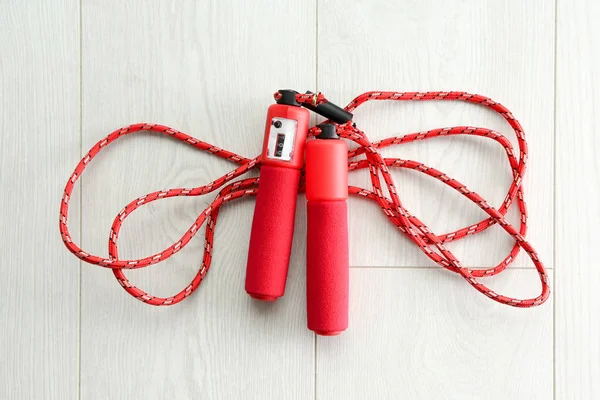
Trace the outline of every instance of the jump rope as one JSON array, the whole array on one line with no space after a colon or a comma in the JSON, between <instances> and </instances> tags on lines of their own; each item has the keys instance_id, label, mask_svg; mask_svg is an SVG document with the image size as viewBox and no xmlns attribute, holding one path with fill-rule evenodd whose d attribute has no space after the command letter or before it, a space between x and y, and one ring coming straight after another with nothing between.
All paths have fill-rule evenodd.
<instances>
[{"instance_id":1,"label":"jump rope","mask_svg":"<svg viewBox=\"0 0 600 400\"><path fill-rule=\"evenodd\" d=\"M527 213L522 184L527 162L527 145L522 127L506 107L484 96L462 92L367 92L355 98L343 109L330 102L320 93L301 94L291 90L280 90L273 95L277 103L269 106L262 154L250 159L217 147L166 126L146 123L135 124L116 130L94 145L78 164L66 185L61 203L59 227L62 239L69 251L85 262L111 269L120 285L137 300L156 306L173 305L185 299L198 288L210 268L214 242L214 232L221 205L242 197L257 196L249 248L245 289L252 298L272 302L284 294L291 248L298 191L307 193L307 310L308 328L322 335L337 335L348 326L348 233L346 200L349 194L376 202L390 222L413 242L436 264L462 276L471 286L494 301L511 306L525 308L538 306L548 299L550 292L546 271L534 248L525 238L527 229ZM194 188L177 188L149 193L130 202L115 218L109 234L107 258L87 253L74 242L68 231L69 200L75 184L91 160L105 147L120 137L140 131L161 133L239 165L236 169L206 185ZM383 157L377 150L389 146L452 135L471 135L492 139L503 147L514 176L504 200L498 209L463 184L436 169L416 161ZM371 142L352 120L352 112L366 102L375 100L398 101L454 100L481 105L501 115L515 131L519 148L518 155L508 139L494 130L465 126L442 128ZM144 258L125 260L118 257L118 236L124 220L135 210L156 200L179 196L201 196L220 189L219 193L177 242L160 252ZM408 168L425 174L456 190L484 211L489 217L475 224L438 236L402 205L389 168ZM205 222L204 260L191 283L174 296L165 298L153 296L134 286L124 274L124 270L142 268L164 261L186 246ZM516 241L509 254L496 267L485 269L465 268L445 244L482 232L496 223ZM541 294L535 298L517 299L501 295L482 284L479 279L499 274L512 263L522 248L533 262L541 281ZM366 168L370 171L371 189L347 185L347 172ZM516 201L520 215L518 229L505 219L508 208ZM309 129L309 111L317 112L329 120ZM232 181L254 168L260 168L260 177ZM359 146L350 150L341 138L353 142Z\"/></svg>"}]
</instances>

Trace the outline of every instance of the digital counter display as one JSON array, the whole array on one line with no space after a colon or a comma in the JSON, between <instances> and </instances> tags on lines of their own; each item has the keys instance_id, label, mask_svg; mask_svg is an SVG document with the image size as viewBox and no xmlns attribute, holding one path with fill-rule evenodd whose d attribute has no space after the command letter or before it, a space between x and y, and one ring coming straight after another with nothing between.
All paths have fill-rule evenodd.
<instances>
[{"instance_id":1,"label":"digital counter display","mask_svg":"<svg viewBox=\"0 0 600 400\"><path fill-rule=\"evenodd\" d=\"M267 155L268 158L281 161L292 161L294 149L294 144L298 122L296 120L277 117L271 121L269 132Z\"/></svg>"}]
</instances>

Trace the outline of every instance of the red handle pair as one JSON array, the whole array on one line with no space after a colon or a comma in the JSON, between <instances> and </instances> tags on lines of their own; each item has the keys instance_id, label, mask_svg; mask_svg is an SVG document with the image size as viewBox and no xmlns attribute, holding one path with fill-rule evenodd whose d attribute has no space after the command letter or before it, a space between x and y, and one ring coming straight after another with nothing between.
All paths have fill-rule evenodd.
<instances>
[{"instance_id":1,"label":"red handle pair","mask_svg":"<svg viewBox=\"0 0 600 400\"><path fill-rule=\"evenodd\" d=\"M320 135L306 144L306 185L308 226L307 249L307 308L308 328L322 335L335 335L346 329L348 316L348 268L347 187L347 145L335 135L335 126L324 124ZM254 298L273 302L284 294L292 243L298 186L304 155L304 147L308 130L309 112L295 104L273 104L268 111L263 148L261 172L250 241L246 278L246 291Z\"/></svg>"}]
</instances>

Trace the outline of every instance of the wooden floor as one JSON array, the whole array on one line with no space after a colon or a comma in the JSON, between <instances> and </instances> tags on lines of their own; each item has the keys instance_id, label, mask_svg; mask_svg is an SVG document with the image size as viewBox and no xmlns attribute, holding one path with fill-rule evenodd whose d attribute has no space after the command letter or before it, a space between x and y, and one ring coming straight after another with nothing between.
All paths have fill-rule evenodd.
<instances>
[{"instance_id":1,"label":"wooden floor","mask_svg":"<svg viewBox=\"0 0 600 400\"><path fill-rule=\"evenodd\" d=\"M592 399L600 396L600 270L593 251L600 238L599 134L600 98L600 4L592 0L417 1L367 0L204 1L8 0L0 3L0 158L2 230L0 341L0 399ZM286 296L274 304L257 304L243 290L253 200L228 205L219 216L212 269L197 293L175 307L153 308L129 298L107 270L78 262L63 246L58 230L58 213L63 186L81 156L98 140L118 127L141 121L162 123L248 157L259 154L265 114L276 89L318 90L342 106L366 90L462 90L487 95L509 107L525 128L530 148L525 186L531 225L528 235L550 272L554 297L538 308L522 310L499 305L479 294L458 277L433 265L416 247L394 229L372 203L350 199L350 328L336 338L315 337L305 326L305 202L299 201L296 234ZM131 199L156 189L199 186L229 171L232 165L155 135L142 134L124 138L101 154L86 171L73 196L70 226L75 240L90 253L104 255L111 220ZM511 177L501 147L478 138L446 138L388 150L386 154L423 161L462 181L496 205L502 202ZM439 127L459 125L490 127L516 139L502 118L474 105L449 103L369 104L357 111L355 121L373 139ZM213 196L156 202L135 214L123 227L120 256L128 258L149 255L176 241ZM393 172L405 205L440 234L479 221L483 214L455 193L412 172ZM200 236L171 261L127 274L140 287L165 297L186 286L200 264L203 242ZM450 246L467 266L480 267L500 262L512 243L497 227L481 235ZM502 294L535 297L540 287L531 262L522 254L508 271L488 283ZM352 184L368 185L367 172L352 174Z\"/></svg>"}]
</instances>

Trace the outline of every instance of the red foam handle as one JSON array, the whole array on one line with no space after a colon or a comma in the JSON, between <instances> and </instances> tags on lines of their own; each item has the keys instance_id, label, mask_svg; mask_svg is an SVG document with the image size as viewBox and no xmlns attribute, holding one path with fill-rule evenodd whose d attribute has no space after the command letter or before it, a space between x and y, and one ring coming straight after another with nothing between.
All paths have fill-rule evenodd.
<instances>
[{"instance_id":1,"label":"red foam handle","mask_svg":"<svg viewBox=\"0 0 600 400\"><path fill-rule=\"evenodd\" d=\"M298 186L301 171L291 168L286 168L263 165L260 173L259 190L257 195L249 247L245 288L248 294L254 298L269 301L273 301L284 294L292 243Z\"/></svg>"},{"instance_id":2,"label":"red foam handle","mask_svg":"<svg viewBox=\"0 0 600 400\"><path fill-rule=\"evenodd\" d=\"M331 336L339 334L348 327L348 299L349 277L347 205L345 199L336 201L308 201L307 206L307 308L308 328L321 335Z\"/></svg>"}]
</instances>

